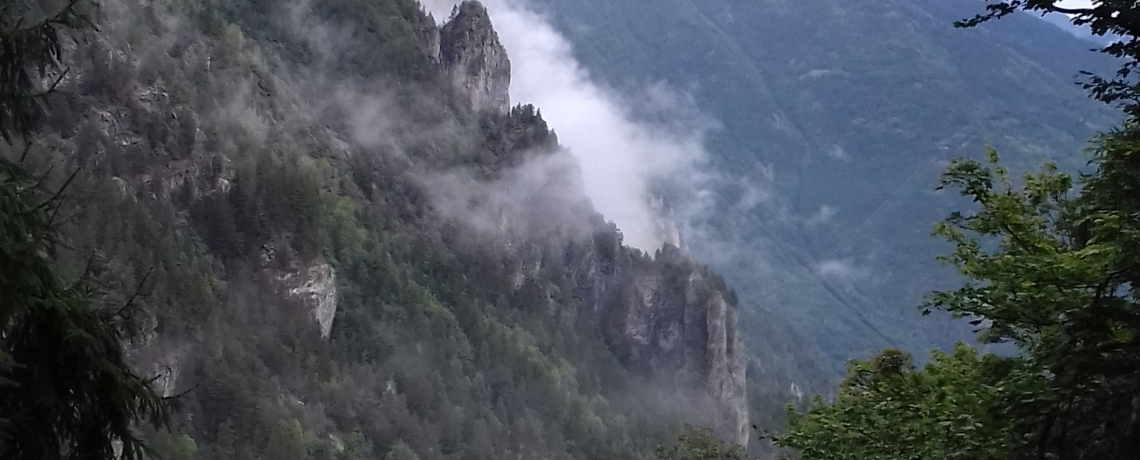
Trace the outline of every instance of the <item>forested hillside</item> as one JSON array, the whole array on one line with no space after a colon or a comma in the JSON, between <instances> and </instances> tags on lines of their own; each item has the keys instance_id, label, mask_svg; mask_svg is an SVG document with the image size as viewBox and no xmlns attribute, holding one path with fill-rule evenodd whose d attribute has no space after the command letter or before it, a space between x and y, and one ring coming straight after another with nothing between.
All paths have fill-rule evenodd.
<instances>
[{"instance_id":1,"label":"forested hillside","mask_svg":"<svg viewBox=\"0 0 1140 460\"><path fill-rule=\"evenodd\" d=\"M440 25L413 0L241 1L195 0L79 2L91 26L66 33L63 72L56 73L38 136L5 148L5 158L46 177L38 186L64 192L58 225L66 244L56 260L65 280L86 279L108 303L136 306L125 348L130 362L176 405L171 429L144 433L162 459L339 459L646 458L685 423L709 424L725 439L745 444L750 436L742 340L736 326L736 295L719 276L670 245L650 254L623 246L621 232L594 210L582 191L578 169L536 107L507 103L510 62L482 5L467 1ZM52 8L16 9L5 14L39 14ZM787 398L768 402L774 418Z\"/></svg>"},{"instance_id":2,"label":"forested hillside","mask_svg":"<svg viewBox=\"0 0 1140 460\"><path fill-rule=\"evenodd\" d=\"M1125 118L1074 83L1080 69L1111 76L1115 63L1060 29L1021 13L963 31L950 25L983 10L967 0L889 0L868 4L830 0L660 0L652 5L594 0L535 0L529 3L431 1L435 17L415 0L0 0L0 256L0 346L0 459L62 458L277 459L739 459L743 455L799 454L804 458L1134 458L1140 447L1136 284L1135 118L1097 142L1092 164L1080 152L1090 137ZM554 120L599 115L592 126L598 139L625 130L647 157L675 169L624 165L611 180L637 182L634 187L591 190L589 160L626 152L562 147ZM510 96L512 78L537 62L593 97L644 93L644 100L614 98L605 109L558 116ZM625 234L599 210L632 197L667 244ZM1099 12L1094 27L1131 38L1133 7L1124 16ZM526 42L532 32L556 56L513 58L508 43ZM978 342L1021 352L982 356L963 343L978 329ZM1140 92L1127 82L1093 88L1136 101ZM496 10L512 7L510 41L496 32ZM837 392L830 387L844 361L884 349L868 361L852 361ZM663 129L638 129L625 118L666 118ZM1053 2L1032 0L1014 7L1036 13ZM169 430L131 422L162 421L171 402ZM705 425L667 448L685 424ZM655 112L678 101L694 114ZM136 451L135 431L155 452ZM689 148L709 155L676 162ZM1136 46L1117 50L1133 66ZM1035 175L1016 175L1052 159ZM546 19L574 42L568 47Z\"/></svg>"},{"instance_id":3,"label":"forested hillside","mask_svg":"<svg viewBox=\"0 0 1140 460\"><path fill-rule=\"evenodd\" d=\"M1120 115L1091 99L1077 83L1079 70L1109 74L1115 69L1110 58L1090 51L1093 46L1027 14L1016 14L998 24L967 30L953 29L954 21L973 16L984 5L966 0L891 0L867 3L830 0L665 0L652 4L587 0L537 0L531 6L548 17L573 44L575 57L597 78L629 94L661 81L692 94L697 107L720 124L707 133L708 152L718 181L714 210L688 217L691 252L721 270L742 295L745 338L765 335L753 325L767 323L764 311L774 311L822 348L837 368L847 358L862 358L887 345L917 351L937 346L948 350L956 340L971 338L970 325L921 318L917 307L928 290L957 284L953 274L933 259L949 249L930 236L931 224L961 205L949 194L934 191L949 160L962 156L977 158L992 144L1015 170L1034 168L1043 159L1056 159L1070 172L1086 165L1082 151L1090 135L1113 126Z\"/></svg>"}]
</instances>

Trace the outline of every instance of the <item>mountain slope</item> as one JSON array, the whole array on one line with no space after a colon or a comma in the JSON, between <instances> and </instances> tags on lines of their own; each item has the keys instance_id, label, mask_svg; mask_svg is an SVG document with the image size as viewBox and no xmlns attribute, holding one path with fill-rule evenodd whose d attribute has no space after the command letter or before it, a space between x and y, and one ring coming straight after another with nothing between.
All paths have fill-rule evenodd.
<instances>
[{"instance_id":1,"label":"mountain slope","mask_svg":"<svg viewBox=\"0 0 1140 460\"><path fill-rule=\"evenodd\" d=\"M1058 13L1054 13L1041 16L1041 20L1054 25L1062 30L1079 38L1090 42L1098 46L1107 46L1116 40L1110 36L1097 36L1083 26L1074 25L1071 18L1066 15Z\"/></svg>"},{"instance_id":2,"label":"mountain slope","mask_svg":"<svg viewBox=\"0 0 1140 460\"><path fill-rule=\"evenodd\" d=\"M628 92L657 80L691 92L700 109L721 123L707 141L720 182L715 209L693 218L692 252L722 270L750 308L776 311L821 346L836 364L890 345L918 351L969 337L969 327L944 320L923 320L915 307L926 292L954 281L932 258L947 249L928 236L932 224L953 209L955 200L934 190L944 161L957 156L980 156L987 144L996 147L1015 168L1031 168L1044 159L1056 159L1071 169L1084 165L1079 153L1089 135L1113 125L1116 115L1088 98L1073 78L1079 70L1106 72L1112 63L1088 50L1089 44L1027 15L975 30L953 30L952 21L971 15L979 5L968 1L902 0L862 3L827 0L713 0L707 1L667 0L646 5L592 0L532 1L574 43L576 56L596 77Z\"/></svg>"},{"instance_id":3,"label":"mountain slope","mask_svg":"<svg viewBox=\"0 0 1140 460\"><path fill-rule=\"evenodd\" d=\"M735 443L748 442L744 348L737 327L736 296L716 273L669 246L650 254L623 245L621 233L592 208L583 191L578 167L534 106L506 106L509 61L484 7L466 1L442 29L414 0L333 0L322 2L251 0L104 0L96 20L100 28L73 35L67 50L69 73L46 99L48 119L27 155L59 187L69 180L64 229L70 242L59 267L76 278L85 274L113 302L138 301L137 332L125 346L133 363L167 396L177 396L180 408L172 432L145 433L163 458L254 459L645 458L685 423L709 424Z\"/></svg>"}]
</instances>

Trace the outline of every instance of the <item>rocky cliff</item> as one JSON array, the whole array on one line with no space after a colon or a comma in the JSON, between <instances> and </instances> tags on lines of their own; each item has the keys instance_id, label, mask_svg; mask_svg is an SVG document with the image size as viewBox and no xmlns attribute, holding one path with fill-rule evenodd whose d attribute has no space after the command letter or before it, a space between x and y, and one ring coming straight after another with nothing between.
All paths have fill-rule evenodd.
<instances>
[{"instance_id":1,"label":"rocky cliff","mask_svg":"<svg viewBox=\"0 0 1140 460\"><path fill-rule=\"evenodd\" d=\"M511 75L511 65L505 49L500 42L487 9L477 1L468 0L456 6L451 18L440 30L438 44L440 52L439 60L452 86L474 110L501 114L506 112L510 105L509 90Z\"/></svg>"},{"instance_id":2,"label":"rocky cliff","mask_svg":"<svg viewBox=\"0 0 1140 460\"><path fill-rule=\"evenodd\" d=\"M741 445L748 445L748 419L745 388L745 353L737 329L736 307L727 298L723 282L694 264L675 247L667 244L656 256L654 263L635 265L609 288L612 293L601 315L607 338L616 351L629 364L640 368L655 379L667 382L685 399L695 402L711 401L718 413L714 422L721 431Z\"/></svg>"},{"instance_id":3,"label":"rocky cliff","mask_svg":"<svg viewBox=\"0 0 1140 460\"><path fill-rule=\"evenodd\" d=\"M333 267L326 262L318 262L295 273L290 273L279 279L288 287L288 293L292 296L301 299L312 312L312 316L319 327L322 338L329 338L336 315L337 305L336 275Z\"/></svg>"},{"instance_id":4,"label":"rocky cliff","mask_svg":"<svg viewBox=\"0 0 1140 460\"><path fill-rule=\"evenodd\" d=\"M568 295L578 301L574 313L594 326L618 361L645 379L662 397L686 408L686 416L714 426L727 438L746 446L749 438L745 366L747 358L737 327L736 296L718 275L691 260L682 250L669 243L652 255L622 245L622 233L593 210L582 191L580 171L573 157L559 147L553 138L524 149L508 149L517 155L502 163L504 170L494 180L479 182L483 187L474 198L481 204L458 212L446 205L469 197L443 191L435 200L448 208L446 215L460 216L464 222L482 231L488 243L502 247L511 280L508 286L522 309L544 311L554 319L567 312L558 310L558 298ZM512 116L526 115L526 108L513 110Z\"/></svg>"},{"instance_id":5,"label":"rocky cliff","mask_svg":"<svg viewBox=\"0 0 1140 460\"><path fill-rule=\"evenodd\" d=\"M518 307L546 311L552 317L559 316L557 297L567 293L580 300L577 313L595 325L611 351L620 362L646 380L645 392L660 392L660 397L671 401L692 420L713 426L726 438L746 447L749 439L749 419L745 367L747 356L738 330L735 294L728 289L720 277L692 261L676 247L667 244L652 257L621 245L621 236L601 222L599 217L590 237L555 246L546 241L514 241L508 245L512 254L515 295L523 303ZM566 277L561 283L548 277L551 271L562 271Z\"/></svg>"},{"instance_id":6,"label":"rocky cliff","mask_svg":"<svg viewBox=\"0 0 1140 460\"><path fill-rule=\"evenodd\" d=\"M600 328L608 344L623 362L693 406L709 405L715 409L702 414L726 436L745 446L748 440L748 416L745 386L745 351L737 331L736 312L723 281L690 261L676 246L681 244L674 224L664 220L663 229L671 241L653 259L637 256L636 251L620 246L621 237L612 235L614 229L594 214L584 195L574 158L557 149L557 140L552 138L538 143L538 156L533 145L503 145L499 150L521 152L528 158L506 161L516 175L497 185L510 191L495 196L526 195L526 199L497 203L493 214L498 230L510 235L502 244L517 256L513 287L519 292L540 298L539 304L548 304L556 286L537 287L544 283L537 279L550 263L581 275L572 286ZM451 19L440 29L440 60L453 87L477 110L505 114L509 102L510 64L484 5L468 0L455 7ZM501 131L514 133L509 125Z\"/></svg>"}]
</instances>

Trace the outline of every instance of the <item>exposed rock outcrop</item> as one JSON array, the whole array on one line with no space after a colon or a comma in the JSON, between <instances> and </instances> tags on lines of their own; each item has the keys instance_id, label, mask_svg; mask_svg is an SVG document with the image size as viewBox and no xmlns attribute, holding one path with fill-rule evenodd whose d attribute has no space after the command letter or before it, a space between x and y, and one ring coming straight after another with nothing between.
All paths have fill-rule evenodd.
<instances>
[{"instance_id":1,"label":"exposed rock outcrop","mask_svg":"<svg viewBox=\"0 0 1140 460\"><path fill-rule=\"evenodd\" d=\"M461 201L464 195L442 193L437 199L440 212L460 216L491 239L487 243L503 247L509 255L505 259L516 301L531 311L545 311L553 318L560 314L551 299L572 289L572 298L581 300L577 311L596 325L613 354L627 367L646 378L664 398L695 410L683 415L692 422L713 424L725 438L746 446L749 426L745 386L746 353L738 329L734 296L721 279L706 268L689 260L682 250L668 243L653 256L622 245L621 232L591 210L576 177L581 171L562 163L573 160L566 151L536 153L518 161L522 164L502 173L496 182L475 186L465 181L463 191L482 190L474 196L487 208L450 210L449 205ZM564 281L556 285L548 275L552 270L565 275Z\"/></svg>"},{"instance_id":2,"label":"exposed rock outcrop","mask_svg":"<svg viewBox=\"0 0 1140 460\"><path fill-rule=\"evenodd\" d=\"M313 317L320 329L321 337L326 339L330 336L337 310L337 300L336 273L332 266L324 262L320 262L303 269L297 273L286 275L282 281L290 285L289 294L302 300L311 309Z\"/></svg>"},{"instance_id":3,"label":"exposed rock outcrop","mask_svg":"<svg viewBox=\"0 0 1140 460\"><path fill-rule=\"evenodd\" d=\"M723 284L690 261L674 246L666 245L652 262L635 263L616 277L616 283L606 289L612 293L601 300L601 321L609 345L628 365L636 367L656 381L665 381L682 397L698 403L709 401L716 406L717 413L713 421L721 433L740 444L746 445L748 438L745 384L745 350L738 333L735 307L729 303Z\"/></svg>"},{"instance_id":4,"label":"exposed rock outcrop","mask_svg":"<svg viewBox=\"0 0 1140 460\"><path fill-rule=\"evenodd\" d=\"M511 64L505 49L500 42L486 8L479 1L467 0L456 7L450 20L441 28L439 43L440 54L439 59L453 88L466 99L472 109L481 112L506 113L510 106L509 90L511 75Z\"/></svg>"},{"instance_id":5,"label":"exposed rock outcrop","mask_svg":"<svg viewBox=\"0 0 1140 460\"><path fill-rule=\"evenodd\" d=\"M677 224L676 214L670 206L661 198L657 198L650 201L650 205L654 218L654 223L656 232L662 242L682 249L686 249L679 226Z\"/></svg>"},{"instance_id":6,"label":"exposed rock outcrop","mask_svg":"<svg viewBox=\"0 0 1140 460\"><path fill-rule=\"evenodd\" d=\"M632 368L656 384L680 405L699 408L698 413L688 414L700 422L712 424L723 437L746 446L749 438L746 384L746 352L738 330L734 296L721 279L706 268L689 260L680 249L667 243L652 259L633 249L620 246L620 236L612 239L604 229L590 243L565 252L568 257L564 262L578 276L579 296L593 314L610 349L626 367Z\"/></svg>"},{"instance_id":7,"label":"exposed rock outcrop","mask_svg":"<svg viewBox=\"0 0 1140 460\"><path fill-rule=\"evenodd\" d=\"M153 384L157 393L168 398L175 395L178 382L181 371L179 356L174 354L169 354L161 357L154 362L152 375L154 375L154 379Z\"/></svg>"}]
</instances>

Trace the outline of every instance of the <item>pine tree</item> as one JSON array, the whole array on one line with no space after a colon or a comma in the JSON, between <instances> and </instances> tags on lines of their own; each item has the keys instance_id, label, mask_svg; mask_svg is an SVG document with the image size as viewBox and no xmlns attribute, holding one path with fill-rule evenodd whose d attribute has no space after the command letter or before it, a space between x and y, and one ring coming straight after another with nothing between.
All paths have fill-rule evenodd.
<instances>
[{"instance_id":1,"label":"pine tree","mask_svg":"<svg viewBox=\"0 0 1140 460\"><path fill-rule=\"evenodd\" d=\"M14 159L0 156L0 459L140 459L146 449L131 428L140 420L163 426L167 419L169 402L155 393L147 379L136 374L126 363L122 346L130 321L131 305L104 305L84 281L68 284L55 272L54 256L61 243L55 220L63 193L44 190L45 175L35 176ZM43 5L27 6L13 0L2 0L0 10L0 139L11 142L31 136L42 112L40 96L51 87L41 88L42 78L58 73L61 63L60 30L83 26L78 1L70 1L56 12L36 17Z\"/></svg>"}]
</instances>

